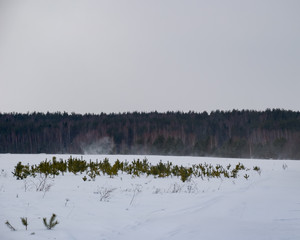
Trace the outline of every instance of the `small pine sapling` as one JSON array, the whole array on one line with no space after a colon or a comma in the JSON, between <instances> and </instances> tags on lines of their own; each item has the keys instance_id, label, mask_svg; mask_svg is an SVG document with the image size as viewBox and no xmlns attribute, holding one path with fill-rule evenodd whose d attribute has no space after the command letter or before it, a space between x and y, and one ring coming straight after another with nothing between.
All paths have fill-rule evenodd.
<instances>
[{"instance_id":1,"label":"small pine sapling","mask_svg":"<svg viewBox=\"0 0 300 240\"><path fill-rule=\"evenodd\" d=\"M48 230L50 230L56 226L56 225L60 222L56 221L55 222L56 214L52 214L51 218L50 219L49 223L47 223L47 219L45 218L43 218L43 222L45 226Z\"/></svg>"},{"instance_id":2,"label":"small pine sapling","mask_svg":"<svg viewBox=\"0 0 300 240\"><path fill-rule=\"evenodd\" d=\"M247 174L245 174L244 177L247 181L249 177L249 175Z\"/></svg>"},{"instance_id":3,"label":"small pine sapling","mask_svg":"<svg viewBox=\"0 0 300 240\"><path fill-rule=\"evenodd\" d=\"M24 226L25 226L27 232L28 222L27 217L21 217L21 221Z\"/></svg>"},{"instance_id":4,"label":"small pine sapling","mask_svg":"<svg viewBox=\"0 0 300 240\"><path fill-rule=\"evenodd\" d=\"M259 175L261 175L261 171L260 167L256 166L255 167L254 165L253 170L258 172Z\"/></svg>"},{"instance_id":5,"label":"small pine sapling","mask_svg":"<svg viewBox=\"0 0 300 240\"><path fill-rule=\"evenodd\" d=\"M10 224L8 220L5 222L5 223L10 230L15 231L17 230Z\"/></svg>"}]
</instances>

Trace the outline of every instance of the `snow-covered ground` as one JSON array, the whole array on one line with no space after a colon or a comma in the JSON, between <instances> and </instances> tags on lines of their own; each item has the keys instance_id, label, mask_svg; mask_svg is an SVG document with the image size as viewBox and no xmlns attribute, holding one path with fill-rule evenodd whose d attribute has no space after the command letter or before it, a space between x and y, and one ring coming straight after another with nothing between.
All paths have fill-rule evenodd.
<instances>
[{"instance_id":1,"label":"snow-covered ground","mask_svg":"<svg viewBox=\"0 0 300 240\"><path fill-rule=\"evenodd\" d=\"M252 170L245 173L251 175L247 181L242 175L235 179L209 179L193 178L189 181L184 183L177 177L159 178L143 176L134 178L125 174L120 174L116 177L98 176L95 181L83 181L83 175L74 175L70 173L46 180L52 186L46 191L37 192L35 189L39 179L29 178L25 180L17 180L11 173L16 165L20 161L24 164L37 164L46 159L50 159L54 156L67 160L70 155L47 155L43 154L29 155L1 154L0 159L0 239L26 239L37 240L50 239L65 240L82 239L86 240L93 239L102 240L109 239L144 239L187 239L191 240L228 239L232 240L289 239L300 240L300 161L278 160L227 159L216 158L147 156L148 160L153 163L170 161L174 164L187 166L193 164L206 163L226 165L241 162L247 167L260 166L261 174ZM112 156L86 155L82 158L86 160L103 160L106 156L113 162L117 159L131 161L138 158L142 160L146 156ZM45 216L49 220L52 213L56 213L59 223L53 230L46 230L42 220ZM20 217L27 217L29 225L27 232L21 222ZM18 231L12 231L4 224L8 220ZM99 200L106 191L111 191L108 197Z\"/></svg>"}]
</instances>

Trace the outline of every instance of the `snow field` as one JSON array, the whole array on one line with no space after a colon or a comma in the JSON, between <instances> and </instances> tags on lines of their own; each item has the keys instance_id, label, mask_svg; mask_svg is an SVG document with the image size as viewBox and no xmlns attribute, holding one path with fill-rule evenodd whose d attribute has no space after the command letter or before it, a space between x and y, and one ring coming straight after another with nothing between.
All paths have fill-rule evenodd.
<instances>
[{"instance_id":1,"label":"snow field","mask_svg":"<svg viewBox=\"0 0 300 240\"><path fill-rule=\"evenodd\" d=\"M147 156L148 161L155 164L161 161L186 166L205 162L213 165L220 164L225 167L229 164L243 163L250 171L242 171L237 179L216 178L210 179L193 178L183 183L178 177L158 178L151 176L132 177L126 174L120 174L113 178L101 175L96 177L95 181L83 181L82 177L86 174L76 175L70 173L47 179L47 183L51 188L47 191L35 191L39 179L29 178L18 180L11 173L16 165L20 161L24 164L37 164L46 159L50 159L54 156L66 160L71 155L51 155L39 154L31 155L1 154L0 161L0 239L86 239L227 239L300 239L300 162L285 160L222 159L218 158ZM123 155L115 156L83 155L83 160L103 160L106 156L113 162L118 159L122 161L142 160L146 156L127 156ZM43 217L51 218L52 213L56 213L59 224L52 230L47 230L41 221ZM28 232L21 223L20 217L28 217ZM8 220L18 231L12 231L4 224ZM259 166L262 170L261 175L252 170L254 166ZM247 181L243 176L244 172L251 176Z\"/></svg>"}]
</instances>

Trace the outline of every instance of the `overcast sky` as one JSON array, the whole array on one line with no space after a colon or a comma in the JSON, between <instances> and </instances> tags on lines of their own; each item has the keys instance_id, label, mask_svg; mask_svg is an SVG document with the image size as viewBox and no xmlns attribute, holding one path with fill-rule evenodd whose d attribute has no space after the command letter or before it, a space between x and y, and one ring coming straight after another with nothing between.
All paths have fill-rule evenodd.
<instances>
[{"instance_id":1,"label":"overcast sky","mask_svg":"<svg viewBox=\"0 0 300 240\"><path fill-rule=\"evenodd\" d=\"M141 111L201 111L244 109L263 110L267 108L282 108L300 111L300 0L235 0L204 1L198 0L144 0L108 1L94 0L19 0L0 0L0 112L65 111L69 112L86 113Z\"/></svg>"}]
</instances>

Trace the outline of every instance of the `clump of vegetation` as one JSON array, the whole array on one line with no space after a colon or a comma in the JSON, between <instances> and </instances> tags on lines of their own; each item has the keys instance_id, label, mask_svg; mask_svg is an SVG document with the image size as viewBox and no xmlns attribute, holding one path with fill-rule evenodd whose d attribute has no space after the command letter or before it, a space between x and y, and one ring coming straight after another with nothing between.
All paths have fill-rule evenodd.
<instances>
[{"instance_id":1,"label":"clump of vegetation","mask_svg":"<svg viewBox=\"0 0 300 240\"><path fill-rule=\"evenodd\" d=\"M49 223L48 223L46 218L43 218L43 222L45 226L48 230L50 230L56 226L59 222L54 219L56 219L56 215L54 214L52 214L51 219L50 217ZM28 227L28 224L29 226L27 217L22 217L20 218L22 223L25 226L26 232ZM10 224L8 220L5 223L8 228L13 231L16 231L16 229Z\"/></svg>"},{"instance_id":2,"label":"clump of vegetation","mask_svg":"<svg viewBox=\"0 0 300 240\"><path fill-rule=\"evenodd\" d=\"M179 177L184 182L194 177L209 178L237 178L240 171L249 171L242 163L239 163L234 166L229 165L225 167L219 164L215 166L206 163L202 164L195 164L189 167L174 165L170 162L164 163L161 160L157 165L152 165L146 158L142 160L138 159L134 160L130 163L126 161L121 163L118 159L112 165L106 157L103 161L89 162L82 159L74 158L70 157L67 161L59 160L58 162L54 156L52 161L45 160L38 165L24 165L20 162L16 165L13 175L18 179L23 179L29 176L35 177L37 176L46 178L50 176L54 177L60 174L64 175L67 172L75 174L75 175L85 173L82 181L95 180L96 176L105 175L112 177L117 176L119 172L126 173L134 177L138 177L142 175L152 176L162 178L172 176ZM252 169L255 171L261 172L260 167L256 166Z\"/></svg>"},{"instance_id":3,"label":"clump of vegetation","mask_svg":"<svg viewBox=\"0 0 300 240\"><path fill-rule=\"evenodd\" d=\"M8 228L13 231L16 231L16 229L10 224L8 220L5 222L5 223Z\"/></svg>"},{"instance_id":4,"label":"clump of vegetation","mask_svg":"<svg viewBox=\"0 0 300 240\"><path fill-rule=\"evenodd\" d=\"M87 177L85 176L81 179L83 179L83 181L87 181Z\"/></svg>"},{"instance_id":5,"label":"clump of vegetation","mask_svg":"<svg viewBox=\"0 0 300 240\"><path fill-rule=\"evenodd\" d=\"M48 230L50 230L56 226L59 222L55 220L56 218L56 214L53 213L49 221L49 223L48 223L46 218L43 218L43 222L45 226Z\"/></svg>"},{"instance_id":6,"label":"clump of vegetation","mask_svg":"<svg viewBox=\"0 0 300 240\"><path fill-rule=\"evenodd\" d=\"M98 186L98 190L95 192L93 193L101 195L100 196L100 201L103 201L108 202L110 200L112 192L116 189L114 188L109 188L103 187L99 188Z\"/></svg>"},{"instance_id":7,"label":"clump of vegetation","mask_svg":"<svg viewBox=\"0 0 300 240\"><path fill-rule=\"evenodd\" d=\"M260 167L256 166L254 166L253 169L255 172L256 170L258 174L261 175L261 171Z\"/></svg>"},{"instance_id":8,"label":"clump of vegetation","mask_svg":"<svg viewBox=\"0 0 300 240\"><path fill-rule=\"evenodd\" d=\"M27 217L21 217L21 221L24 226L25 226L27 232L28 222Z\"/></svg>"},{"instance_id":9,"label":"clump of vegetation","mask_svg":"<svg viewBox=\"0 0 300 240\"><path fill-rule=\"evenodd\" d=\"M258 172L259 170L260 172L260 167L256 166L255 167L254 165L253 170Z\"/></svg>"},{"instance_id":10,"label":"clump of vegetation","mask_svg":"<svg viewBox=\"0 0 300 240\"><path fill-rule=\"evenodd\" d=\"M23 165L22 162L18 162L18 163L15 167L14 172L12 172L15 177L17 177L17 180L26 178L27 176L31 174L29 167L29 165Z\"/></svg>"},{"instance_id":11,"label":"clump of vegetation","mask_svg":"<svg viewBox=\"0 0 300 240\"><path fill-rule=\"evenodd\" d=\"M249 177L249 175L247 174L245 174L244 177L247 181Z\"/></svg>"}]
</instances>

